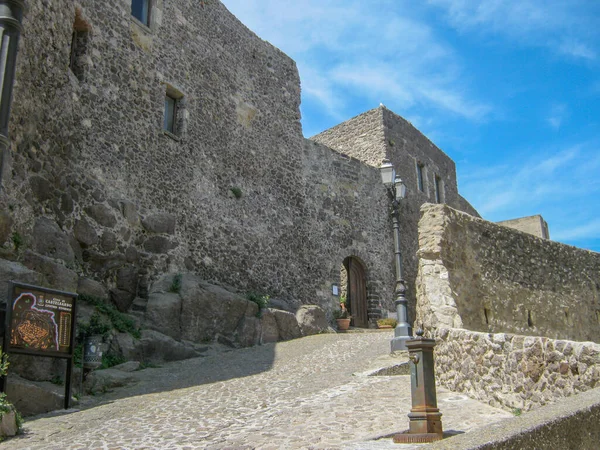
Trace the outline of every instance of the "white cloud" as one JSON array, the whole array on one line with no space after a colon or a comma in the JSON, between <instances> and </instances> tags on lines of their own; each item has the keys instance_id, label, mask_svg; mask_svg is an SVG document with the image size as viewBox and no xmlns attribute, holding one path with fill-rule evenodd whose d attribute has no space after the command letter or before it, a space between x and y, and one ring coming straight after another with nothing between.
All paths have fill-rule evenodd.
<instances>
[{"instance_id":1,"label":"white cloud","mask_svg":"<svg viewBox=\"0 0 600 450\"><path fill-rule=\"evenodd\" d=\"M506 36L525 45L549 47L559 54L567 55L571 57L592 60L597 57L597 50L600 39L598 24L600 20L600 8L586 0L548 0L544 1L534 0L427 0L428 4L445 10L449 22L456 28L462 31L476 32L482 34L489 33Z\"/></svg>"},{"instance_id":2,"label":"white cloud","mask_svg":"<svg viewBox=\"0 0 600 450\"><path fill-rule=\"evenodd\" d=\"M574 228L566 229L559 229L551 234L552 238L559 241L573 241L583 239L600 239L600 219L594 219L589 222Z\"/></svg>"},{"instance_id":3,"label":"white cloud","mask_svg":"<svg viewBox=\"0 0 600 450\"><path fill-rule=\"evenodd\" d=\"M470 95L468 88L468 79L464 74L459 59L452 49L426 24L410 14L416 8L408 0L379 0L373 3L359 0L306 0L302 2L278 0L223 0L227 7L260 36L280 48L297 61L300 72L304 97L321 102L331 117L344 117L343 110L349 100L358 96L366 100L375 108L381 101L393 109L408 113L407 109L414 106L424 106L445 113L451 113L474 121L484 120L491 110L490 106Z\"/></svg>"}]
</instances>

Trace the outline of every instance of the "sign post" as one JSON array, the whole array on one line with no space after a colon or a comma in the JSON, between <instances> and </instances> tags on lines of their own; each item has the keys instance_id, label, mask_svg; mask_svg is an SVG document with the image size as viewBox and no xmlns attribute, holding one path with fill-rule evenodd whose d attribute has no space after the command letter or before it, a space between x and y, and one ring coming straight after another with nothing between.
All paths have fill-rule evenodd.
<instances>
[{"instance_id":1,"label":"sign post","mask_svg":"<svg viewBox=\"0 0 600 450\"><path fill-rule=\"evenodd\" d=\"M69 408L70 403L76 315L76 304L77 294L14 282L10 282L6 314L6 321L3 351L7 353L12 353L66 359L67 363L65 382L65 409ZM7 387L4 382L2 392Z\"/></svg>"}]
</instances>

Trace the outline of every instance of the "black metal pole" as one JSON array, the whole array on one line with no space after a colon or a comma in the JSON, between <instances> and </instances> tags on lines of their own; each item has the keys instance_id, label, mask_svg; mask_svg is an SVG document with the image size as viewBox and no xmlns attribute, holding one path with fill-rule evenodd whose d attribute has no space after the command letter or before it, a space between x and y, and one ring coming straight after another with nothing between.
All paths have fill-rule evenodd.
<instances>
[{"instance_id":1,"label":"black metal pole","mask_svg":"<svg viewBox=\"0 0 600 450\"><path fill-rule=\"evenodd\" d=\"M6 152L10 145L10 141L8 137L8 129L10 114L18 48L18 42L22 28L22 23L24 4L24 0L0 0L0 191L2 188L2 178L4 170Z\"/></svg>"},{"instance_id":2,"label":"black metal pole","mask_svg":"<svg viewBox=\"0 0 600 450\"><path fill-rule=\"evenodd\" d=\"M395 304L398 322L394 332L394 337L391 342L391 352L407 350L406 341L411 339L412 329L408 322L406 292L406 284L403 275L402 258L400 240L399 211L399 203L396 199L396 189L393 185L390 189L390 195L392 199L392 216L394 236L395 252L396 285L395 290Z\"/></svg>"}]
</instances>

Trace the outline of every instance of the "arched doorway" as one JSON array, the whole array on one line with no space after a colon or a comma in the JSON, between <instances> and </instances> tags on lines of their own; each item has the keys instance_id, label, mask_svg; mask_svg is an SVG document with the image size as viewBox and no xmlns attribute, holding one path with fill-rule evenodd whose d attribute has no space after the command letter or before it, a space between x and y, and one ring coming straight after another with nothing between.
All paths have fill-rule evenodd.
<instances>
[{"instance_id":1,"label":"arched doorway","mask_svg":"<svg viewBox=\"0 0 600 450\"><path fill-rule=\"evenodd\" d=\"M342 294L346 295L347 301L347 308L352 318L351 325L355 327L368 328L368 314L367 301L366 276L364 266L361 261L354 257L347 257L344 261L341 270L341 278Z\"/></svg>"}]
</instances>

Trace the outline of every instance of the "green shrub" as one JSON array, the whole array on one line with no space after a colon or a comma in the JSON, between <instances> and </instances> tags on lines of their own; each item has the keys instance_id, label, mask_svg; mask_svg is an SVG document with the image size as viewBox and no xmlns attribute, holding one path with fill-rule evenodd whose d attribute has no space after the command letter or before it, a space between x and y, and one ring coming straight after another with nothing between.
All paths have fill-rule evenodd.
<instances>
[{"instance_id":1,"label":"green shrub","mask_svg":"<svg viewBox=\"0 0 600 450\"><path fill-rule=\"evenodd\" d=\"M16 251L20 250L19 249L23 244L23 239L21 235L16 230L14 233L13 231L11 238Z\"/></svg>"},{"instance_id":2,"label":"green shrub","mask_svg":"<svg viewBox=\"0 0 600 450\"><path fill-rule=\"evenodd\" d=\"M101 333L94 333L97 334L103 334L110 330L110 326L120 332L128 333L137 339L141 338L141 331L135 326L135 322L130 318L117 310L114 306L106 303L101 299L96 297L84 295L79 295L79 299L95 306L96 312L105 315L110 321L109 329ZM92 321L90 320L90 325Z\"/></svg>"},{"instance_id":3,"label":"green shrub","mask_svg":"<svg viewBox=\"0 0 600 450\"><path fill-rule=\"evenodd\" d=\"M238 187L231 187L230 190L234 196L234 197L239 199L240 198L242 197L242 190Z\"/></svg>"},{"instance_id":4,"label":"green shrub","mask_svg":"<svg viewBox=\"0 0 600 450\"><path fill-rule=\"evenodd\" d=\"M127 362L127 359L120 355L112 354L106 354L106 353L102 355L102 364L100 368L101 369L107 369L118 365Z\"/></svg>"},{"instance_id":5,"label":"green shrub","mask_svg":"<svg viewBox=\"0 0 600 450\"><path fill-rule=\"evenodd\" d=\"M174 293L180 293L182 286L182 274L179 273L174 276L171 284L168 290L169 292Z\"/></svg>"},{"instance_id":6,"label":"green shrub","mask_svg":"<svg viewBox=\"0 0 600 450\"><path fill-rule=\"evenodd\" d=\"M392 318L384 318L377 320L377 321L378 326L382 326L389 325L393 327L391 328L395 328L397 325L397 320Z\"/></svg>"},{"instance_id":7,"label":"green shrub","mask_svg":"<svg viewBox=\"0 0 600 450\"><path fill-rule=\"evenodd\" d=\"M270 295L264 295L253 292L249 292L246 296L247 300L248 300L257 304L259 309L257 314L257 318L262 316L262 311L268 307L269 303Z\"/></svg>"}]
</instances>

